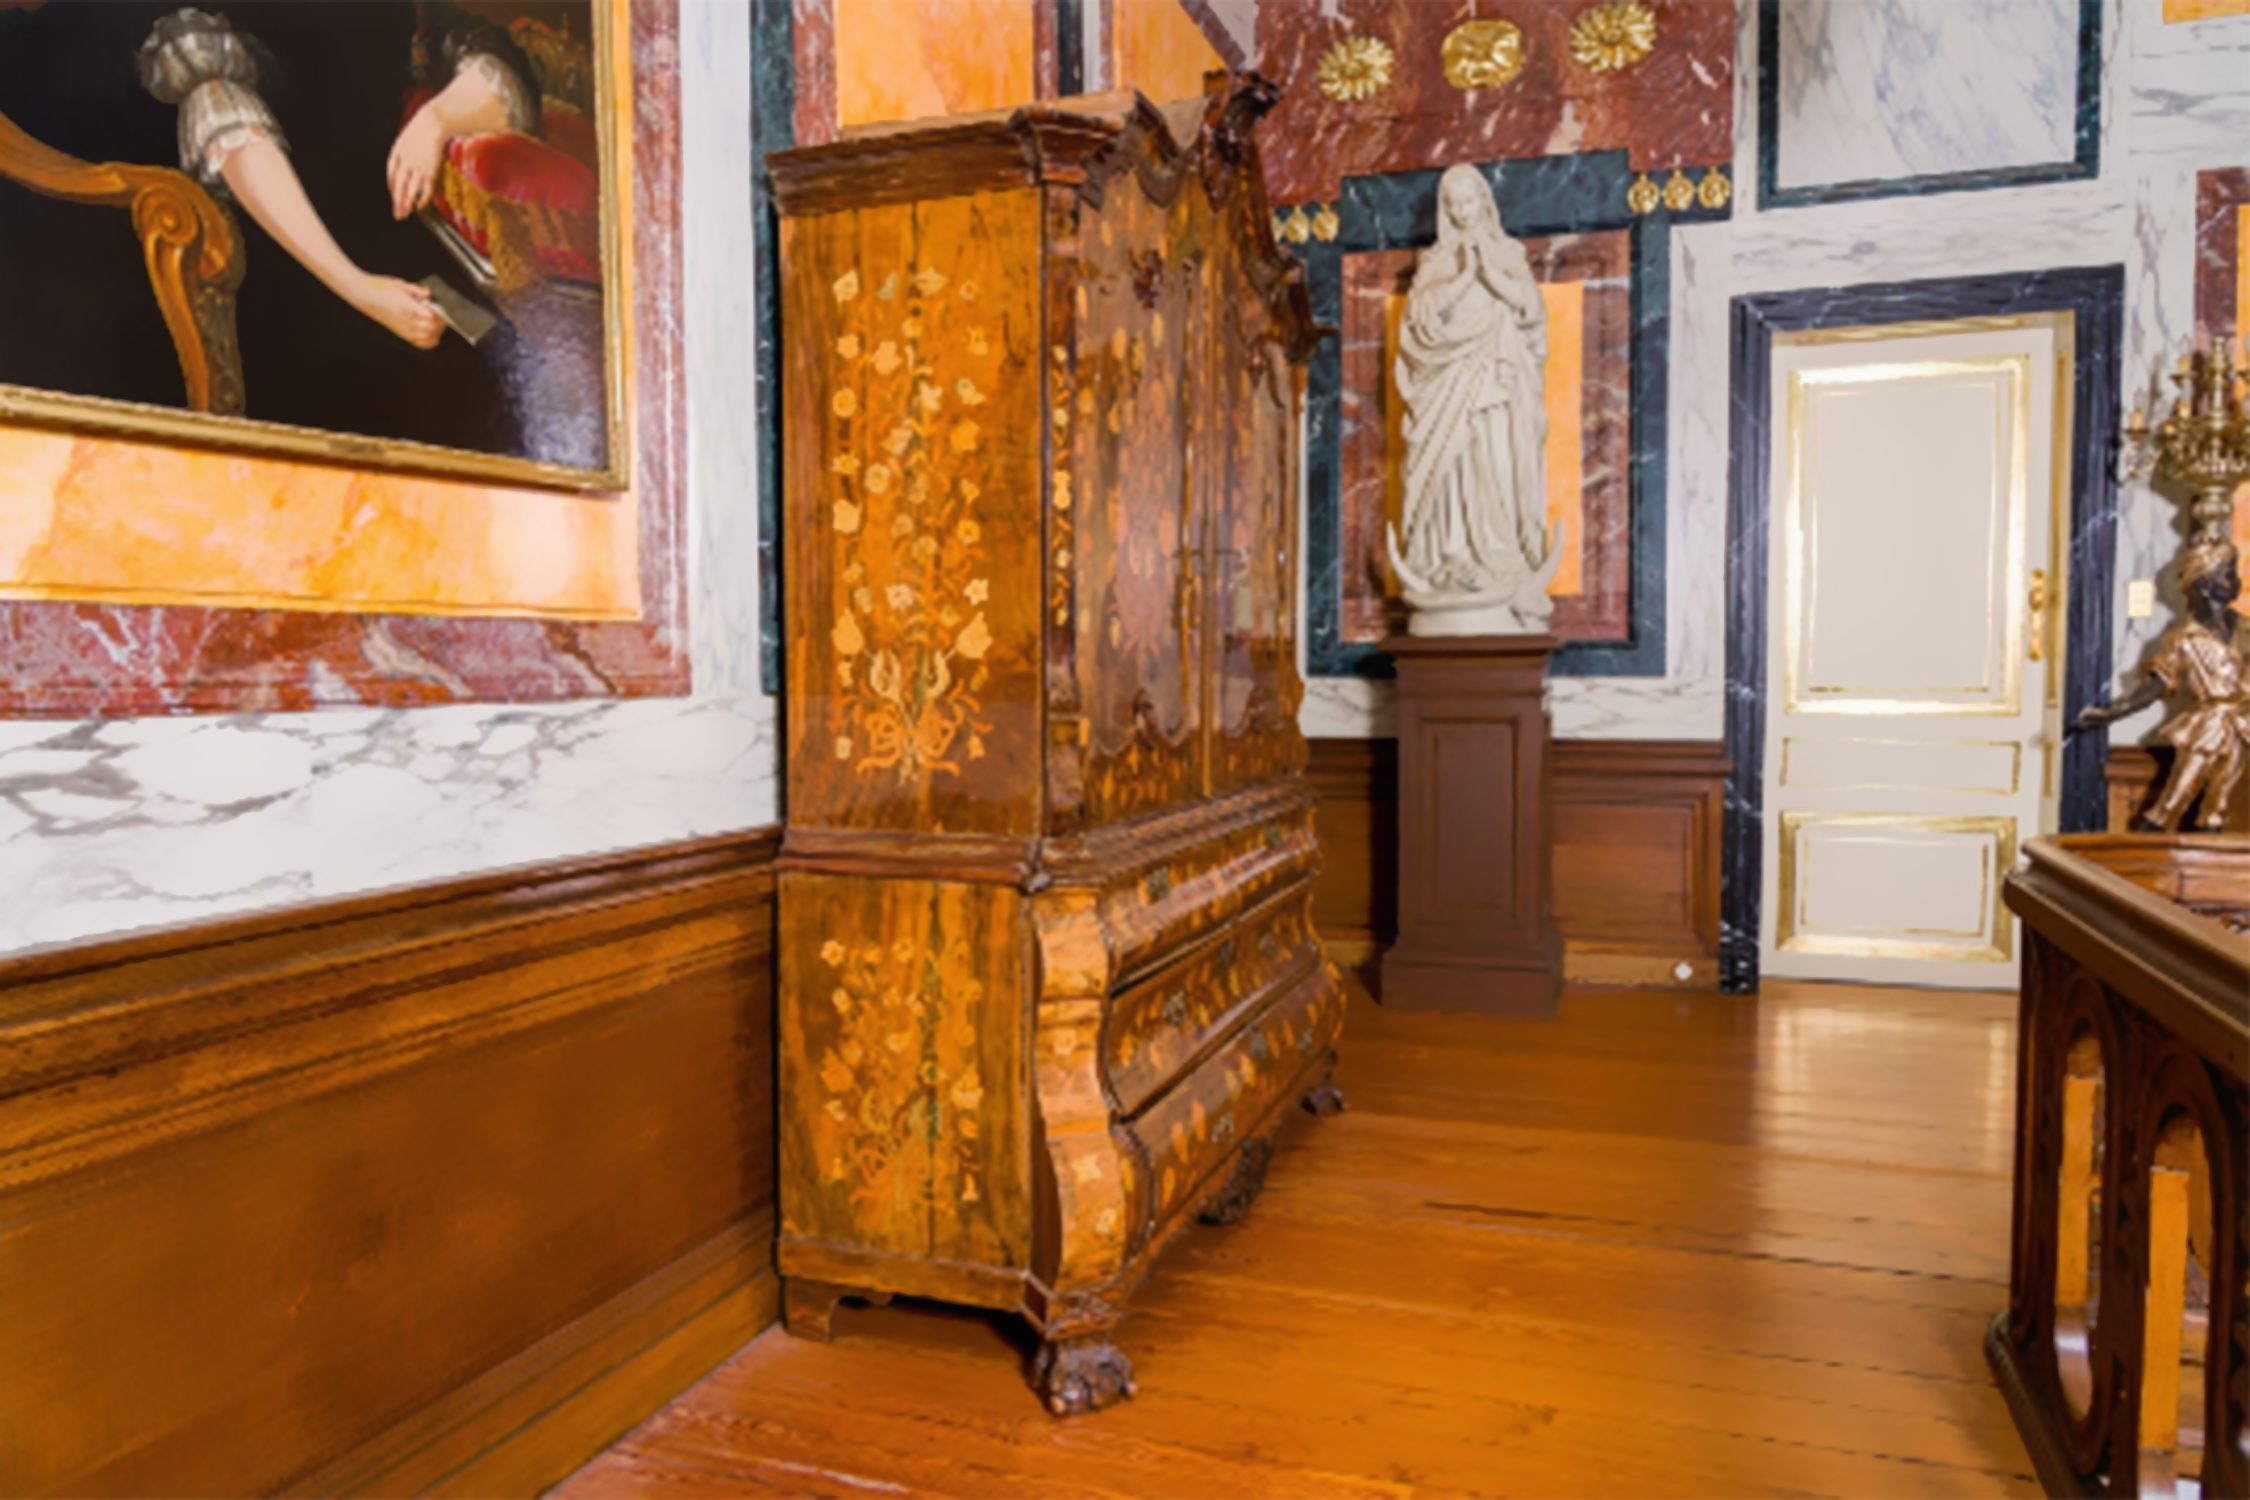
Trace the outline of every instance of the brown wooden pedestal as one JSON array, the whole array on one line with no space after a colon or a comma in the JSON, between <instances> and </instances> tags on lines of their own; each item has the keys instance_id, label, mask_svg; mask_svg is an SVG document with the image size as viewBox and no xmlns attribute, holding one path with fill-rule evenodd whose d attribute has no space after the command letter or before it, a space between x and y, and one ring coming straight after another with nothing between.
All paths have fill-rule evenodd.
<instances>
[{"instance_id":1,"label":"brown wooden pedestal","mask_svg":"<svg viewBox=\"0 0 2250 1500\"><path fill-rule=\"evenodd\" d=\"M1382 643L1397 665L1399 765L1399 938L1382 960L1380 1002L1389 1007L1466 1010L1541 1019L1554 1015L1562 982L1563 940L1552 914L1548 773L1549 731L1543 700L1544 672L1556 638L1540 636L1394 637Z\"/></svg>"}]
</instances>

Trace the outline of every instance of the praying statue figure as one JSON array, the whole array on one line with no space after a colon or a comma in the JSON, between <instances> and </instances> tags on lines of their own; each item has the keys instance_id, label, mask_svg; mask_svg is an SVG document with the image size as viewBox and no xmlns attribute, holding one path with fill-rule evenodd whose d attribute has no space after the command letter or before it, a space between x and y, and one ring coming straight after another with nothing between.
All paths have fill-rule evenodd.
<instances>
[{"instance_id":1,"label":"praying statue figure","mask_svg":"<svg viewBox=\"0 0 2250 1500\"><path fill-rule=\"evenodd\" d=\"M1522 244L1505 235L1493 196L1475 166L1456 165L1439 182L1436 243L1420 254L1401 325L1394 380L1405 407L1402 524L1390 529L1387 551L1411 607L1410 633L1427 636L1533 633L1544 629L1553 607L1546 590L1561 562L1560 527L1545 529L1545 307Z\"/></svg>"}]
</instances>

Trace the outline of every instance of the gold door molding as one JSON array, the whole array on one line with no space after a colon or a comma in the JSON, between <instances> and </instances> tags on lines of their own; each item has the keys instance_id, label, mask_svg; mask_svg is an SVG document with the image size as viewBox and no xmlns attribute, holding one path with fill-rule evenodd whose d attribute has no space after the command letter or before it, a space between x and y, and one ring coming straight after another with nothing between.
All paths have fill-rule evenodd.
<instances>
[{"instance_id":1,"label":"gold door molding","mask_svg":"<svg viewBox=\"0 0 2250 1500\"><path fill-rule=\"evenodd\" d=\"M1788 374L1788 460L1780 566L1784 567L1783 684L1785 712L1875 715L1930 714L2012 717L2021 712L2026 627L2022 600L2027 514L2030 502L2031 358L2026 353L2002 354L1796 370ZM1840 508L1820 506L1820 479L1849 483L1848 476L1824 474L1819 467L1838 458L1822 441L1831 438L1847 455L1878 409L1935 421L1959 408L1963 395L1983 396L1990 406L1984 513L1996 523L1981 539L1983 558L1956 544L1968 538L1838 536ZM1864 614L1870 605L1897 609L1903 625L1916 607L1911 575L1905 567L1879 566L1862 552L1875 541L1888 541L1902 554L1919 548L1922 566L1959 572L1981 560L1982 619L1976 622L1980 660L1950 681L1887 681L1866 662L1830 660L1847 615ZM1853 551L1852 567L1822 567L1824 549ZM1912 656L1907 635L1893 631L1882 637L1891 648Z\"/></svg>"},{"instance_id":2,"label":"gold door molding","mask_svg":"<svg viewBox=\"0 0 2250 1500\"><path fill-rule=\"evenodd\" d=\"M1780 861L1776 945L1780 951L1853 957L2006 963L2014 958L2013 927L2001 899L2001 879L2016 864L2017 824L2012 817L1810 812L1794 810L1782 813L1778 832ZM1892 914L1892 922L1846 921L1823 913L1849 907L1859 917ZM1970 896L1964 867L1973 868L1974 895Z\"/></svg>"}]
</instances>

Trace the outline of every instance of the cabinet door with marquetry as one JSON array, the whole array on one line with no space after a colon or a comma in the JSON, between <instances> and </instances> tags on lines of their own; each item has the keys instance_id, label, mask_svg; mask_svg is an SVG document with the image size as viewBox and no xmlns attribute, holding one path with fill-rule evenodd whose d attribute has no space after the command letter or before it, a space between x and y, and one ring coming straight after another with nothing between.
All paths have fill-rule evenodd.
<instances>
[{"instance_id":1,"label":"cabinet door with marquetry","mask_svg":"<svg viewBox=\"0 0 2250 1500\"><path fill-rule=\"evenodd\" d=\"M1117 822L1194 800L1204 792L1203 623L1196 601L1203 525L1195 479L1195 385L1183 352L1194 337L1204 295L1194 269L1201 191L1185 173L1155 196L1137 172L1113 180L1100 205L1080 209L1075 392L1071 401L1069 501L1075 536L1077 682L1085 720L1084 807L1088 826Z\"/></svg>"},{"instance_id":2,"label":"cabinet door with marquetry","mask_svg":"<svg viewBox=\"0 0 2250 1500\"><path fill-rule=\"evenodd\" d=\"M1036 833L1040 739L1038 615L1040 420L1036 243L1038 195L1013 190L795 216L782 224L787 324L797 331L786 347L789 734L789 811L794 828L1028 836Z\"/></svg>"},{"instance_id":3,"label":"cabinet door with marquetry","mask_svg":"<svg viewBox=\"0 0 2250 1500\"><path fill-rule=\"evenodd\" d=\"M1295 499L1298 375L1282 345L1263 327L1264 303L1260 298L1247 316L1241 302L1222 302L1211 336L1234 345L1209 364L1223 388L1205 409L1214 468L1210 605L1210 779L1215 796L1302 771L1306 751L1295 721L1303 690L1296 663L1297 528Z\"/></svg>"}]
</instances>

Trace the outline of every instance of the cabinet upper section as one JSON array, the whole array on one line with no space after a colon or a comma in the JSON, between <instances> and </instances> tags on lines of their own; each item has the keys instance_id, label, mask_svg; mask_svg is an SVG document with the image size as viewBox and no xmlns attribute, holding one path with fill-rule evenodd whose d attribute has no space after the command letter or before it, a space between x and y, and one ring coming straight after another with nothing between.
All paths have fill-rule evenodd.
<instances>
[{"instance_id":1,"label":"cabinet upper section","mask_svg":"<svg viewBox=\"0 0 2250 1500\"><path fill-rule=\"evenodd\" d=\"M1304 754L1296 725L1297 416L1314 328L1299 266L1274 245L1251 132L1275 91L1257 78L1215 79L1209 98L1162 112L1129 92L869 133L771 158L782 222L789 823L796 830L953 839L963 860L1004 863L1039 840L1083 836L1294 774Z\"/></svg>"}]
</instances>

